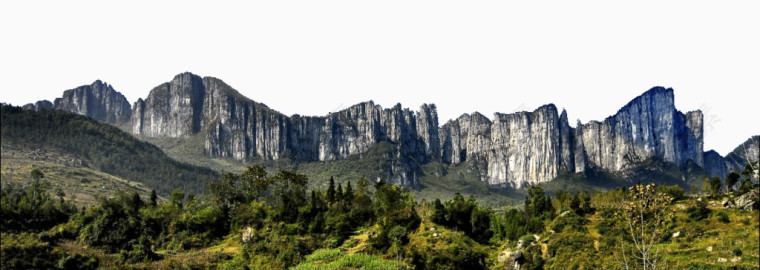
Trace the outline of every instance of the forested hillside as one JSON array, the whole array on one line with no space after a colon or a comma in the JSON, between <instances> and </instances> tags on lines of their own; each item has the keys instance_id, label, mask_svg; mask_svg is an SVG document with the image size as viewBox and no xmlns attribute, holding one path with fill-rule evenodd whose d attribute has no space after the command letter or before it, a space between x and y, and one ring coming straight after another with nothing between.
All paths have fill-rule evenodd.
<instances>
[{"instance_id":1,"label":"forested hillside","mask_svg":"<svg viewBox=\"0 0 760 270\"><path fill-rule=\"evenodd\" d=\"M757 269L760 261L760 244L758 240L758 187L750 170L732 173L727 179L707 179L702 191L685 191L679 186L637 184L630 188L621 187L610 191L546 194L541 185L529 186L523 206L513 208L490 208L479 205L473 198L456 194L450 200L418 201L405 187L381 182L372 183L362 178L341 184L331 180L325 188L309 189L306 175L285 171L270 175L263 166L253 165L240 174L227 173L209 184L205 197L187 195L179 189L173 191L167 203L159 202L155 196L144 200L136 193L118 193L114 198L102 197L98 203L80 211L66 201L53 198L46 192L39 171L31 175L32 183L26 186L3 186L0 201L2 219L2 268L88 269L101 268L167 269L176 268L273 269L616 269L720 269L732 267L739 269Z\"/></svg>"},{"instance_id":2,"label":"forested hillside","mask_svg":"<svg viewBox=\"0 0 760 270\"><path fill-rule=\"evenodd\" d=\"M87 117L57 110L43 110L36 112L6 105L2 105L2 143L4 147L8 146L18 149L55 151L68 154L84 161L87 167L129 180L140 182L162 194L169 194L173 189L180 188L191 193L202 193L207 183L217 178L219 174L212 170L183 163L172 160L158 148L148 143L139 140L113 126L99 123Z\"/></svg>"}]
</instances>

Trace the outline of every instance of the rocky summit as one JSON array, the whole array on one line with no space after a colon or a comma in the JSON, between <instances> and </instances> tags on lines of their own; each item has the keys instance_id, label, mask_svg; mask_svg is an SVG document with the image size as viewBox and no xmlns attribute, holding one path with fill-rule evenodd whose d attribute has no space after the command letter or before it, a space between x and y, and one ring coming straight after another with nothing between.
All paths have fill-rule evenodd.
<instances>
[{"instance_id":1,"label":"rocky summit","mask_svg":"<svg viewBox=\"0 0 760 270\"><path fill-rule=\"evenodd\" d=\"M26 105L28 109L61 109L89 116L99 121L114 124L128 123L132 133L144 137L186 138L201 135L204 139L204 154L210 157L275 160L285 158L296 161L332 161L363 153L382 141L394 145L392 163L385 178L392 182L416 187L421 172L420 165L430 161L439 161L445 164L470 164L481 180L493 185L519 187L551 180L563 172L575 173L597 168L615 172L654 158L685 168L689 163L701 166L710 175L722 176L742 162L731 161L745 157L736 155L729 161L716 153L703 151L703 116L699 110L683 113L675 109L673 89L660 87L650 89L624 106L614 115L603 120L570 126L566 111L559 112L554 104L544 105L533 111L508 114L495 113L492 120L479 113L465 114L440 126L435 105L423 104L416 112L398 105L385 109L370 101L324 116L287 116L246 97L219 79L181 73L168 82L155 87L145 99L138 99L131 108L124 97L110 86L99 81L67 91L52 104L42 102Z\"/></svg>"},{"instance_id":2,"label":"rocky summit","mask_svg":"<svg viewBox=\"0 0 760 270\"><path fill-rule=\"evenodd\" d=\"M125 97L111 86L99 80L98 80L89 85L85 85L72 89L64 91L63 96L52 102L45 100L23 106L26 109L38 111L44 109L55 109L73 112L78 114L87 116L103 123L118 125L127 122L131 119L132 110L129 103Z\"/></svg>"}]
</instances>

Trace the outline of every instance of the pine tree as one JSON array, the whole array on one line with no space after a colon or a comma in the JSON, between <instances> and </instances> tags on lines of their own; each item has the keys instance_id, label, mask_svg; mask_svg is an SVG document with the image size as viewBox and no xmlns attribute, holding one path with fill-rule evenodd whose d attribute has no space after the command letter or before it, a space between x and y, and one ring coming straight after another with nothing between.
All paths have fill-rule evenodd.
<instances>
[{"instance_id":1,"label":"pine tree","mask_svg":"<svg viewBox=\"0 0 760 270\"><path fill-rule=\"evenodd\" d=\"M150 200L151 206L155 207L157 204L157 195L155 190L156 189L152 190L150 196Z\"/></svg>"},{"instance_id":2,"label":"pine tree","mask_svg":"<svg viewBox=\"0 0 760 270\"><path fill-rule=\"evenodd\" d=\"M335 199L337 201L342 201L344 196L343 191L342 185L339 182L338 187L336 192Z\"/></svg>"},{"instance_id":3,"label":"pine tree","mask_svg":"<svg viewBox=\"0 0 760 270\"><path fill-rule=\"evenodd\" d=\"M331 175L331 177L329 181L329 185L327 191L327 198L328 202L334 202L335 200L335 188L334 179Z\"/></svg>"},{"instance_id":4,"label":"pine tree","mask_svg":"<svg viewBox=\"0 0 760 270\"><path fill-rule=\"evenodd\" d=\"M346 188L344 192L344 200L350 203L351 202L353 202L354 196L353 188L352 188L350 180L349 182L348 180Z\"/></svg>"}]
</instances>

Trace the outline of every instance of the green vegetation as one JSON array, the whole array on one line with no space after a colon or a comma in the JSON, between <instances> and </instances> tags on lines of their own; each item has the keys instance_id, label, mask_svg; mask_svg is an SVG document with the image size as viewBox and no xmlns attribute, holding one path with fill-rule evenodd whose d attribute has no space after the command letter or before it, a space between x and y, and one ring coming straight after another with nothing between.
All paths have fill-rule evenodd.
<instances>
[{"instance_id":1,"label":"green vegetation","mask_svg":"<svg viewBox=\"0 0 760 270\"><path fill-rule=\"evenodd\" d=\"M305 258L303 262L294 267L296 269L400 269L404 267L404 265L397 262L383 259L376 255L363 254L359 253L349 254L339 249L320 249Z\"/></svg>"},{"instance_id":2,"label":"green vegetation","mask_svg":"<svg viewBox=\"0 0 760 270\"><path fill-rule=\"evenodd\" d=\"M2 224L2 269L34 268L51 269L129 268L152 269L186 268L265 269L487 269L511 267L518 263L522 269L567 269L656 268L698 269L725 268L758 269L760 254L757 196L752 203L753 211L731 208L743 195L758 191L750 165L742 172L732 172L727 179L706 179L696 172L683 182L674 168L651 160L640 163L668 176L650 185L627 187L632 179L656 177L646 170L632 170L630 179L600 170L590 170L584 174L565 173L553 181L519 190L490 186L480 181L472 164L444 165L436 161L420 165L420 190L412 190L375 179L390 168L394 144L381 142L368 152L336 162L297 163L284 160L243 167L243 163L206 159L197 162L231 171L220 175L210 170L172 161L159 149L118 130L75 115L57 111L27 112L3 105L3 148L1 204ZM183 149L192 138L161 140L178 146L173 155L202 148ZM694 186L704 178L703 195Z\"/></svg>"},{"instance_id":3,"label":"green vegetation","mask_svg":"<svg viewBox=\"0 0 760 270\"><path fill-rule=\"evenodd\" d=\"M73 162L76 158L68 155L52 151L28 151L16 148L10 145L3 145L2 150L1 175L3 184L27 185L31 180L30 173L36 169L44 172L44 178L49 186L48 193L57 198L63 198L73 202L78 205L89 205L97 203L97 197L110 195L120 191L137 191L141 197L148 198L152 189L139 182L130 181L102 172L81 166L81 162ZM163 199L157 196L158 201Z\"/></svg>"},{"instance_id":4,"label":"green vegetation","mask_svg":"<svg viewBox=\"0 0 760 270\"><path fill-rule=\"evenodd\" d=\"M3 105L1 115L3 146L10 145L17 148L30 149L42 149L69 154L87 163L89 167L122 178L140 182L156 190L161 194L167 194L177 187L195 194L202 193L207 183L218 177L217 173L209 169L189 165L172 160L156 147L148 143L137 140L129 134L109 125L99 123L86 117L67 112L55 110L45 110L38 112L24 110L18 107Z\"/></svg>"}]
</instances>

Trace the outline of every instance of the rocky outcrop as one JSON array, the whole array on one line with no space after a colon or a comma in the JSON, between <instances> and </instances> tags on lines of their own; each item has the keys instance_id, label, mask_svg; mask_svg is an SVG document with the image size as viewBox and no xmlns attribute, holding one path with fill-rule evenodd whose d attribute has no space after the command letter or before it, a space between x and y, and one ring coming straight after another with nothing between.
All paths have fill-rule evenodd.
<instances>
[{"instance_id":1,"label":"rocky outcrop","mask_svg":"<svg viewBox=\"0 0 760 270\"><path fill-rule=\"evenodd\" d=\"M730 170L743 171L747 162L757 162L760 152L760 136L756 135L748 139L743 143L735 148L732 152L725 156L725 160L729 169Z\"/></svg>"},{"instance_id":2,"label":"rocky outcrop","mask_svg":"<svg viewBox=\"0 0 760 270\"><path fill-rule=\"evenodd\" d=\"M562 172L583 172L588 167L595 167L617 172L629 166L655 157L683 167L690 162L700 165L704 165L702 115L699 111L683 114L675 109L672 89L655 87L633 100L614 115L601 122L592 121L584 125L579 122L575 128L570 128L566 111L559 114L553 104L543 106L532 112L520 112L512 114L495 113L493 123L476 113L472 115L465 115L444 125L439 132L443 161L456 164L466 161L471 162L483 172L482 180L494 185L508 185L519 188L527 183L537 183L551 180Z\"/></svg>"},{"instance_id":3,"label":"rocky outcrop","mask_svg":"<svg viewBox=\"0 0 760 270\"><path fill-rule=\"evenodd\" d=\"M724 158L714 150L711 150L704 153L703 156L704 164L704 168L709 177L716 177L725 178L729 172L727 164Z\"/></svg>"},{"instance_id":4,"label":"rocky outcrop","mask_svg":"<svg viewBox=\"0 0 760 270\"><path fill-rule=\"evenodd\" d=\"M34 103L30 103L23 106L22 107L23 109L36 111L45 110L53 108L53 103L47 100L42 100Z\"/></svg>"},{"instance_id":5,"label":"rocky outcrop","mask_svg":"<svg viewBox=\"0 0 760 270\"><path fill-rule=\"evenodd\" d=\"M89 85L85 85L69 90L64 91L63 96L54 100L52 108L60 110L68 111L87 116L100 122L117 125L128 122L130 119L132 111L129 103L125 97L120 93L114 90L112 86L98 80ZM39 104L35 108L42 108Z\"/></svg>"},{"instance_id":6,"label":"rocky outcrop","mask_svg":"<svg viewBox=\"0 0 760 270\"><path fill-rule=\"evenodd\" d=\"M423 163L440 156L437 114L435 105L423 105L418 112L402 108L400 104L386 110L370 101L358 104L344 110L322 117L305 117L297 115L289 117L245 97L220 80L210 77L201 78L188 72L175 76L172 81L154 88L145 100L140 99L135 104L131 124L133 133L148 137L187 137L202 133L205 138L204 152L211 157L225 157L238 159L259 158L269 160L285 158L301 161L326 161L339 160L352 155L363 153L378 143L384 141L395 144L397 165L392 165L390 180L416 186L416 164Z\"/></svg>"},{"instance_id":7,"label":"rocky outcrop","mask_svg":"<svg viewBox=\"0 0 760 270\"><path fill-rule=\"evenodd\" d=\"M656 157L683 167L691 160L699 166L703 166L702 121L702 115L700 111L696 111L683 114L675 109L674 104L673 90L660 87L655 87L641 95L619 110L617 114L606 119L602 122L592 121L583 126L582 131L583 144L587 159L587 166L594 166L614 171L618 171L629 165L644 161L650 158Z\"/></svg>"},{"instance_id":8,"label":"rocky outcrop","mask_svg":"<svg viewBox=\"0 0 760 270\"><path fill-rule=\"evenodd\" d=\"M736 199L735 207L739 209L745 210L749 210L758 209L758 203L760 195L757 189L752 189L752 190L741 196Z\"/></svg>"},{"instance_id":9,"label":"rocky outcrop","mask_svg":"<svg viewBox=\"0 0 760 270\"><path fill-rule=\"evenodd\" d=\"M547 105L539 108L532 113L522 112L511 114L502 114L496 113L491 128L491 150L486 153L488 167L487 180L489 184L496 185L510 184L511 186L520 187L527 183L532 184L549 180L559 174L562 164L563 153L562 148L562 138L569 138L569 134L559 135L562 130L569 132L569 128L562 129L555 105ZM567 158L569 159L569 151L566 151Z\"/></svg>"},{"instance_id":10,"label":"rocky outcrop","mask_svg":"<svg viewBox=\"0 0 760 270\"><path fill-rule=\"evenodd\" d=\"M734 171L743 172L747 162L754 162L758 161L758 155L760 152L760 136L754 136L737 147L725 157L720 156L718 153L712 150L704 153L704 165L703 167L709 176L715 176L725 178L729 172Z\"/></svg>"},{"instance_id":11,"label":"rocky outcrop","mask_svg":"<svg viewBox=\"0 0 760 270\"><path fill-rule=\"evenodd\" d=\"M579 122L571 128L566 110L559 112L553 104L545 105L533 111L508 114L495 113L492 121L479 113L465 114L440 126L435 105L423 104L417 112L398 105L385 109L370 100L325 116L287 116L245 97L219 79L185 73L175 76L171 81L155 87L145 99L137 99L131 112L125 98L110 86L99 81L89 85L66 91L54 104L41 102L27 105L28 109L38 110L50 107L66 110L89 116L103 122L115 124L128 123L133 133L146 137L164 137L177 138L202 137L204 153L210 157L275 160L288 159L299 161L332 161L367 152L381 142L391 143L393 151L385 168L379 164L380 171L387 171L386 178L394 182L414 185L421 172L419 165L434 160L447 164L465 164L483 180L493 185L521 187L527 184L549 181L564 172L580 173L592 168L618 172L653 159L669 162L684 170L695 165L703 167L710 175L723 176L747 158L739 153L725 159L714 152L703 152L703 117L700 111L683 113L675 109L673 90L655 86L603 121ZM757 159L757 142L748 153Z\"/></svg>"}]
</instances>

